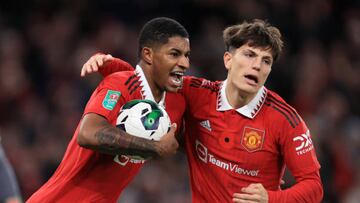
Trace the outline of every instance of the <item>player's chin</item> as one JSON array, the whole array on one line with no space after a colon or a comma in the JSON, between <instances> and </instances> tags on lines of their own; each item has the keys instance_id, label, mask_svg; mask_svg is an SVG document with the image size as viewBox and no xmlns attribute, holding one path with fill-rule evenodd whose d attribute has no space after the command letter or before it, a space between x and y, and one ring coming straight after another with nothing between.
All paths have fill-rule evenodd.
<instances>
[{"instance_id":1,"label":"player's chin","mask_svg":"<svg viewBox=\"0 0 360 203\"><path fill-rule=\"evenodd\" d=\"M164 89L168 92L173 92L174 93L178 92L179 88L175 88L172 87Z\"/></svg>"},{"instance_id":2,"label":"player's chin","mask_svg":"<svg viewBox=\"0 0 360 203\"><path fill-rule=\"evenodd\" d=\"M165 89L167 92L171 92L175 93L179 91L180 90L182 86L166 86Z\"/></svg>"},{"instance_id":3,"label":"player's chin","mask_svg":"<svg viewBox=\"0 0 360 203\"><path fill-rule=\"evenodd\" d=\"M243 91L249 93L247 94L253 95L257 94L257 93L259 89L260 88L253 88Z\"/></svg>"},{"instance_id":4,"label":"player's chin","mask_svg":"<svg viewBox=\"0 0 360 203\"><path fill-rule=\"evenodd\" d=\"M249 94L256 94L260 88L261 87L256 86L252 86L244 85L246 86L241 86L239 89L243 92Z\"/></svg>"}]
</instances>

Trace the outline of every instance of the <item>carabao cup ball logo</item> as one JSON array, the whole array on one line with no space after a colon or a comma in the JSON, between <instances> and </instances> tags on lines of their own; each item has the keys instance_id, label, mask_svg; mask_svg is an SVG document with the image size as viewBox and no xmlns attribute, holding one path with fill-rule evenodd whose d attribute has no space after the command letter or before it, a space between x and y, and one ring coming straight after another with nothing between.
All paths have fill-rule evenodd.
<instances>
[{"instance_id":1,"label":"carabao cup ball logo","mask_svg":"<svg viewBox=\"0 0 360 203\"><path fill-rule=\"evenodd\" d=\"M150 100L132 100L123 106L117 119L116 125L128 133L135 136L142 137L148 139L158 140L165 134L166 134L170 126L170 120L165 110L156 103Z\"/></svg>"},{"instance_id":2,"label":"carabao cup ball logo","mask_svg":"<svg viewBox=\"0 0 360 203\"><path fill-rule=\"evenodd\" d=\"M154 130L158 129L159 125L159 118L163 116L163 114L160 109L155 109L157 110L154 110L145 116L141 118L142 123L143 123L146 130Z\"/></svg>"}]
</instances>

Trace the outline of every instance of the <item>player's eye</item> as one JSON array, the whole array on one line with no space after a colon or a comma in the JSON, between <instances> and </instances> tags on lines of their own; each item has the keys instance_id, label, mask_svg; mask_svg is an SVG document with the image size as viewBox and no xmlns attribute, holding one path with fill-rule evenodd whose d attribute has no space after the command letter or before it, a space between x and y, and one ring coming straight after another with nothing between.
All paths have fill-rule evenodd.
<instances>
[{"instance_id":1,"label":"player's eye","mask_svg":"<svg viewBox=\"0 0 360 203\"><path fill-rule=\"evenodd\" d=\"M245 52L244 54L245 56L250 58L255 56L255 54L250 52Z\"/></svg>"},{"instance_id":2,"label":"player's eye","mask_svg":"<svg viewBox=\"0 0 360 203\"><path fill-rule=\"evenodd\" d=\"M170 55L174 57L178 57L180 54L176 52L171 52Z\"/></svg>"},{"instance_id":3,"label":"player's eye","mask_svg":"<svg viewBox=\"0 0 360 203\"><path fill-rule=\"evenodd\" d=\"M271 60L269 59L264 59L263 61L266 63L264 64L271 65Z\"/></svg>"},{"instance_id":4,"label":"player's eye","mask_svg":"<svg viewBox=\"0 0 360 203\"><path fill-rule=\"evenodd\" d=\"M185 56L186 58L190 58L190 53L186 53Z\"/></svg>"}]
</instances>

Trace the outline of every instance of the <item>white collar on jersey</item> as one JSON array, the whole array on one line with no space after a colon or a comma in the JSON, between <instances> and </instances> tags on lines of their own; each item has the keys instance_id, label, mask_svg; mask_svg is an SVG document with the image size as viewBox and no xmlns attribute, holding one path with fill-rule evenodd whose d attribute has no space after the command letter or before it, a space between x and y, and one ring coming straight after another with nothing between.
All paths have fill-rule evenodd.
<instances>
[{"instance_id":1,"label":"white collar on jersey","mask_svg":"<svg viewBox=\"0 0 360 203\"><path fill-rule=\"evenodd\" d=\"M155 101L155 100L150 87L142 69L138 64L135 69L135 73L141 78L139 78L141 89L141 94L143 99L147 99L150 100ZM166 92L164 92L162 97L158 104L164 108L165 108L165 100Z\"/></svg>"},{"instance_id":2,"label":"white collar on jersey","mask_svg":"<svg viewBox=\"0 0 360 203\"><path fill-rule=\"evenodd\" d=\"M246 105L235 110L239 113L249 118L253 119L261 108L264 103L266 97L267 91L267 90L263 85L259 90L255 97ZM222 82L220 90L218 95L217 106L217 110L220 111L225 111L229 110L234 109L229 103L226 96L225 89L227 84L227 80L226 80Z\"/></svg>"}]
</instances>

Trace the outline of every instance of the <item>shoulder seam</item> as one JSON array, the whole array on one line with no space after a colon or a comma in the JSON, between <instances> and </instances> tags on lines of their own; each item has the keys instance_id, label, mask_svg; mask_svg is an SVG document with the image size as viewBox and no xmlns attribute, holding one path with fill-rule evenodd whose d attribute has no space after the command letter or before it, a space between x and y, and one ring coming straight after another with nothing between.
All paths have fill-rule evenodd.
<instances>
[{"instance_id":1,"label":"shoulder seam","mask_svg":"<svg viewBox=\"0 0 360 203\"><path fill-rule=\"evenodd\" d=\"M295 112L296 116L291 112L289 111L289 107L285 107L277 103L273 100L269 98L267 98L264 104L272 108L282 114L286 119L292 127L293 128L297 127L300 123L301 122L300 120L296 120L297 117L298 119L298 115Z\"/></svg>"},{"instance_id":2,"label":"shoulder seam","mask_svg":"<svg viewBox=\"0 0 360 203\"><path fill-rule=\"evenodd\" d=\"M219 84L217 84L214 82L209 81L205 80L203 80L196 78L192 78L194 79L191 79L190 83L190 87L201 88L207 89L211 91L211 92L215 92L219 91ZM203 81L207 81L208 83L204 85Z\"/></svg>"},{"instance_id":3,"label":"shoulder seam","mask_svg":"<svg viewBox=\"0 0 360 203\"><path fill-rule=\"evenodd\" d=\"M290 111L289 113L292 115L293 119L299 123L301 122L301 119L297 112L288 104L284 102L281 101L273 96L274 95L269 94L268 96L270 97L267 97L276 103L280 106L282 106Z\"/></svg>"},{"instance_id":4,"label":"shoulder seam","mask_svg":"<svg viewBox=\"0 0 360 203\"><path fill-rule=\"evenodd\" d=\"M137 76L134 74L130 76L125 83L125 85L129 85L127 84L135 77Z\"/></svg>"},{"instance_id":5,"label":"shoulder seam","mask_svg":"<svg viewBox=\"0 0 360 203\"><path fill-rule=\"evenodd\" d=\"M125 85L127 86L130 96L140 85L139 76L138 78L136 74L134 74L130 76L125 83Z\"/></svg>"},{"instance_id":6,"label":"shoulder seam","mask_svg":"<svg viewBox=\"0 0 360 203\"><path fill-rule=\"evenodd\" d=\"M202 83L202 81L201 80L196 78L192 78L190 82L190 86L195 87L200 87Z\"/></svg>"}]
</instances>

